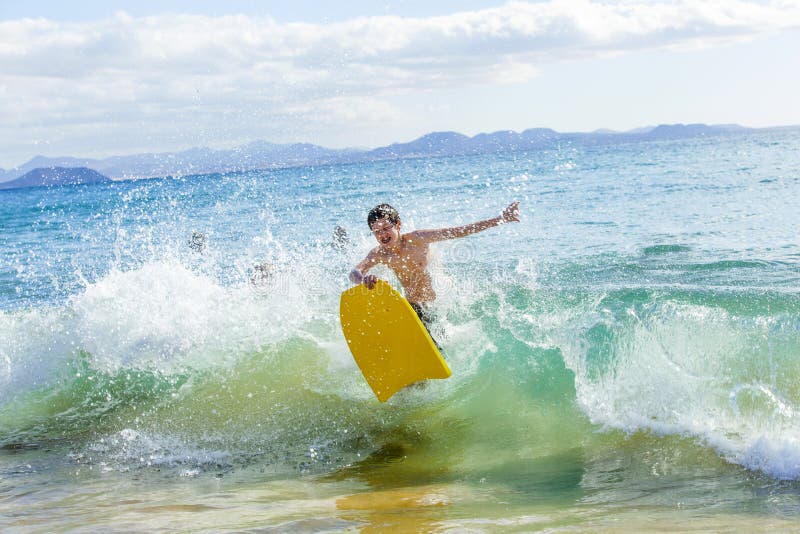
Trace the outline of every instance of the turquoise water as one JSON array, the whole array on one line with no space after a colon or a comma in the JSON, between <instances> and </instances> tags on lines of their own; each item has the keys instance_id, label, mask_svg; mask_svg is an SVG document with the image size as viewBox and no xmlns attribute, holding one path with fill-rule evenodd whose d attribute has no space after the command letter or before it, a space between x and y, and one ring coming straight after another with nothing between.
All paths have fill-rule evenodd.
<instances>
[{"instance_id":1,"label":"turquoise water","mask_svg":"<svg viewBox=\"0 0 800 534\"><path fill-rule=\"evenodd\" d=\"M793 526L800 515L800 245L796 204L800 194L800 130L599 147L562 146L548 151L425 159L0 192L0 527L26 531L183 529L406 530L512 531L563 528L636 531L654 527L755 530ZM347 274L374 243L364 220L371 206L386 201L399 208L406 230L460 224L494 216L512 200L520 200L523 222L437 246L431 269L438 294L438 333L454 376L378 404L352 361L338 325L338 297L348 285ZM252 283L254 265L269 261L272 278ZM338 248L331 238L335 225L346 227L351 241ZM193 231L205 234L202 251L188 245Z\"/></svg>"}]
</instances>

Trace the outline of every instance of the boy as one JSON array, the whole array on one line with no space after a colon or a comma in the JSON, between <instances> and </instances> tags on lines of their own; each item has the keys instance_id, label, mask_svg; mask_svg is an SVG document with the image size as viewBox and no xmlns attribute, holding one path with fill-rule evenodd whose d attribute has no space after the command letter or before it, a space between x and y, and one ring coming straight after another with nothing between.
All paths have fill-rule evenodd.
<instances>
[{"instance_id":1,"label":"boy","mask_svg":"<svg viewBox=\"0 0 800 534\"><path fill-rule=\"evenodd\" d=\"M367 255L351 272L349 278L355 284L364 283L369 289L373 288L377 280L376 275L365 275L367 271L377 264L384 264L394 272L404 289L406 298L429 331L433 319L428 307L436 298L430 275L427 270L430 244L439 241L458 238L473 234L501 224L519 221L518 202L513 202L497 217L462 226L428 230L418 230L404 234L400 232L402 224L398 212L389 204L380 204L369 212L367 222L379 245L371 250Z\"/></svg>"}]
</instances>

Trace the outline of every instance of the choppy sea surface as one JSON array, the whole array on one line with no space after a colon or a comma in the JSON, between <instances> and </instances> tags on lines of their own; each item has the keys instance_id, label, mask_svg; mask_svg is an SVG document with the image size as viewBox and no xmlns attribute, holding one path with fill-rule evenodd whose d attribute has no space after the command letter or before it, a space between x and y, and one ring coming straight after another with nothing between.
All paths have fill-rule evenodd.
<instances>
[{"instance_id":1,"label":"choppy sea surface","mask_svg":"<svg viewBox=\"0 0 800 534\"><path fill-rule=\"evenodd\" d=\"M593 147L568 145L545 151L399 161L0 191L0 530L27 532L73 531L505 531L792 530L800 513L800 129L692 139ZM522 221L435 246L431 269L439 296L437 333L454 376L378 403L350 357L338 320L339 294L348 287L347 273L375 243L364 220L371 206L387 201L399 209L405 230L457 225L495 216L512 200L520 200ZM333 239L336 225L346 229L347 240Z\"/></svg>"}]
</instances>

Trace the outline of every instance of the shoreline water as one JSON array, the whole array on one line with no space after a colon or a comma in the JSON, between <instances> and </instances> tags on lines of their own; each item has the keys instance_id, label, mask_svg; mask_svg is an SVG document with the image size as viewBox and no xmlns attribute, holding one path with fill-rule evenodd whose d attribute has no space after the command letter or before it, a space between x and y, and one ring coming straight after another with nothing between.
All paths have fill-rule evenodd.
<instances>
[{"instance_id":1,"label":"shoreline water","mask_svg":"<svg viewBox=\"0 0 800 534\"><path fill-rule=\"evenodd\" d=\"M198 473L192 470L169 474L153 468L116 472L99 465L68 465L38 475L45 479L16 496L5 487L2 509L4 527L22 531L171 530L189 528L193 531L261 529L317 531L384 530L388 528L419 531L444 531L462 528L496 532L559 529L625 532L659 529L678 531L702 529L763 531L770 529L791 530L796 522L797 484L776 483L765 477L749 477L733 466L701 470L681 461L680 445L638 448L657 437L632 436L621 443L621 454L587 460L584 453L534 460L515 472L487 471L478 479L455 472L449 475L421 473L413 458L422 451L413 445L385 451L380 456L324 474L285 478L271 475L259 466L215 473ZM741 507L762 491L773 494L771 505ZM638 484L626 484L626 469L651 470L650 477L640 476ZM38 460L27 453L19 459L28 462L28 477L39 468ZM14 496L17 505L9 509L6 502ZM663 454L656 460L654 450Z\"/></svg>"}]
</instances>

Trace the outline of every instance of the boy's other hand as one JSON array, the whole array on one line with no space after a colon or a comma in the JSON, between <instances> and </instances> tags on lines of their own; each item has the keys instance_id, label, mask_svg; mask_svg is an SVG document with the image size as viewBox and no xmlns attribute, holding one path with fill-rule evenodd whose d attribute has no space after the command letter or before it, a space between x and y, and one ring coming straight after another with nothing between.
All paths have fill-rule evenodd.
<instances>
[{"instance_id":1,"label":"boy's other hand","mask_svg":"<svg viewBox=\"0 0 800 534\"><path fill-rule=\"evenodd\" d=\"M354 284L359 284L363 282L363 278L364 278L363 274L357 269L353 269L350 273L349 277L350 281Z\"/></svg>"},{"instance_id":2,"label":"boy's other hand","mask_svg":"<svg viewBox=\"0 0 800 534\"><path fill-rule=\"evenodd\" d=\"M372 274L371 274L364 276L363 281L363 282L369 290L373 289L376 284L378 279L376 275Z\"/></svg>"},{"instance_id":3,"label":"boy's other hand","mask_svg":"<svg viewBox=\"0 0 800 534\"><path fill-rule=\"evenodd\" d=\"M502 213L501 216L503 222L519 222L519 201L512 202Z\"/></svg>"}]
</instances>

